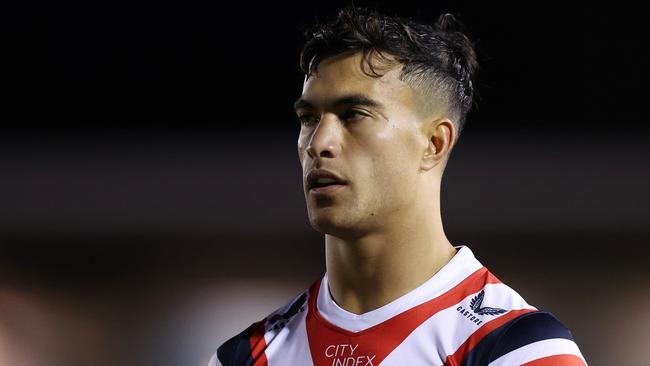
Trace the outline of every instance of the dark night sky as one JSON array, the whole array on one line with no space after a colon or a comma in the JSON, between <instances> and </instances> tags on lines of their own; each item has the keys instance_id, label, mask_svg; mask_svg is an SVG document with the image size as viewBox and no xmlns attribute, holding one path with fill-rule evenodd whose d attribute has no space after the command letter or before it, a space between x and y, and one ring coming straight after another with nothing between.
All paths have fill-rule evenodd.
<instances>
[{"instance_id":1,"label":"dark night sky","mask_svg":"<svg viewBox=\"0 0 650 366\"><path fill-rule=\"evenodd\" d=\"M2 98L0 111L9 131L55 133L142 131L147 132L209 131L219 133L232 130L295 131L297 123L289 107L300 91L302 77L296 66L306 24L331 17L346 2L294 3L259 2L223 5L215 2L201 4L179 3L175 5L95 3L73 4L12 2L0 11L3 46ZM636 8L583 8L545 2L513 6L478 3L442 1L433 3L411 2L377 5L383 11L432 22L442 10L460 15L477 45L480 60L479 91L482 97L467 128L578 128L586 132L608 127L643 127L648 118L644 95L648 77L649 56L641 23L635 18Z\"/></svg>"}]
</instances>

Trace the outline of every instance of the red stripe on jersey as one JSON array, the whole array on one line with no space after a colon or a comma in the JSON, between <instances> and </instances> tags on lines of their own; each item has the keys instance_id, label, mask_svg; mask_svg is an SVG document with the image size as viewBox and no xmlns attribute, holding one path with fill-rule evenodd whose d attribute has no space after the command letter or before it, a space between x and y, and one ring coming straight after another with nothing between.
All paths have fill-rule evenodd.
<instances>
[{"instance_id":1,"label":"red stripe on jersey","mask_svg":"<svg viewBox=\"0 0 650 366\"><path fill-rule=\"evenodd\" d=\"M321 281L316 282L310 289L309 304L309 310L307 316L307 332L312 359L315 366L377 365L405 339L416 328L433 315L458 303L468 296L479 291L488 283L502 283L484 267L473 273L447 292L433 299L414 307L370 328L357 332L348 331L329 322L318 312L316 301L319 291Z\"/></svg>"},{"instance_id":2,"label":"red stripe on jersey","mask_svg":"<svg viewBox=\"0 0 650 366\"><path fill-rule=\"evenodd\" d=\"M265 332L264 324L264 320L261 321L254 324L253 323L251 335L249 339L251 351L251 356L253 360L252 366L267 366L268 364L267 358L265 352L264 352L267 346L264 336Z\"/></svg>"},{"instance_id":3,"label":"red stripe on jersey","mask_svg":"<svg viewBox=\"0 0 650 366\"><path fill-rule=\"evenodd\" d=\"M482 326L469 337L465 341L453 354L448 356L443 366L457 366L461 364L468 353L486 336L491 332L511 320L521 315L534 311L534 309L523 309L519 310L512 310L496 319L489 321Z\"/></svg>"},{"instance_id":4,"label":"red stripe on jersey","mask_svg":"<svg viewBox=\"0 0 650 366\"><path fill-rule=\"evenodd\" d=\"M523 364L522 366L586 366L583 360L579 357L575 355L565 354L560 355L556 355L540 358L536 360Z\"/></svg>"}]
</instances>

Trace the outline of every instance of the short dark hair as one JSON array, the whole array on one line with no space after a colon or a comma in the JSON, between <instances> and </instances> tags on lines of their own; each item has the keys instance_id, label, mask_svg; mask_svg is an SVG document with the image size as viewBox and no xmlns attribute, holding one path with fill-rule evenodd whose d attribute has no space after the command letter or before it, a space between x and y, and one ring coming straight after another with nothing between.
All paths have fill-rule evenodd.
<instances>
[{"instance_id":1,"label":"short dark hair","mask_svg":"<svg viewBox=\"0 0 650 366\"><path fill-rule=\"evenodd\" d=\"M387 55L403 65L400 78L422 94L428 100L434 98L447 104L448 111L458 130L457 137L461 131L468 113L474 103L475 91L475 75L478 65L473 43L462 31L463 25L450 13L441 14L433 26L402 18L383 15L375 10L347 5L331 22L317 25L306 33L307 40L303 47L300 57L300 69L309 77L317 68L318 64L326 58L349 52L362 52L367 65L375 76L380 76L373 67L371 57L374 53L389 61Z\"/></svg>"}]
</instances>

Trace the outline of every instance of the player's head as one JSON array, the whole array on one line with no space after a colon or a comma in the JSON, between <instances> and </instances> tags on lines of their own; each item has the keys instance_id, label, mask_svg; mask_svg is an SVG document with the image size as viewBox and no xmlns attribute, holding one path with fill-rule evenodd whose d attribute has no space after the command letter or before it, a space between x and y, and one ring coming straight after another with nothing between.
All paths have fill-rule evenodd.
<instances>
[{"instance_id":1,"label":"player's head","mask_svg":"<svg viewBox=\"0 0 650 366\"><path fill-rule=\"evenodd\" d=\"M477 64L471 41L459 30L460 25L451 14L443 14L433 26L401 18L386 16L373 11L348 6L331 22L317 26L304 46L299 62L305 75L302 94L294 107L301 123L298 151L305 179L305 195L312 225L320 231L339 236L353 236L380 229L392 215L418 207L424 189L435 189L440 180L449 154L458 137L474 99L474 75ZM315 194L310 188L309 172L315 169L328 170L347 182L345 186L329 193Z\"/></svg>"}]
</instances>

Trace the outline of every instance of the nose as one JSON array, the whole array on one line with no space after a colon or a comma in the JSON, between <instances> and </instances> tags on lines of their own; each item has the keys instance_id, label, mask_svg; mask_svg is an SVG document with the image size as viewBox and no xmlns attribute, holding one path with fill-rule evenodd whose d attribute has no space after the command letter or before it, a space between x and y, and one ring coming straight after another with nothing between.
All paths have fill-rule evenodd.
<instances>
[{"instance_id":1,"label":"nose","mask_svg":"<svg viewBox=\"0 0 650 366\"><path fill-rule=\"evenodd\" d=\"M341 144L342 132L340 124L337 117L326 113L312 133L307 149L307 153L312 159L321 158L333 158L339 155L341 150Z\"/></svg>"}]
</instances>

